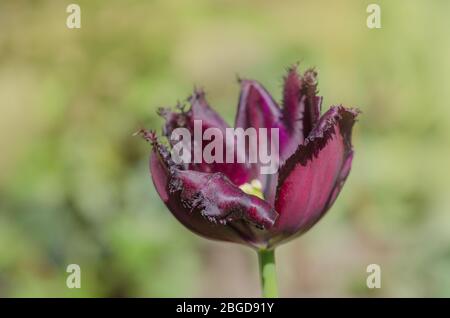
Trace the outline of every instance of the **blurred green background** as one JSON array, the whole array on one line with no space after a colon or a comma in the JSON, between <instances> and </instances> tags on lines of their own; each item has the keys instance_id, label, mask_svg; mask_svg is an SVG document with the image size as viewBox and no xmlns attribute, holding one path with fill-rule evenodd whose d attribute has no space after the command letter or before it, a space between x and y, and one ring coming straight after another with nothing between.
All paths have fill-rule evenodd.
<instances>
[{"instance_id":1,"label":"blurred green background","mask_svg":"<svg viewBox=\"0 0 450 318\"><path fill-rule=\"evenodd\" d=\"M364 112L354 131L355 160L349 179L335 205L324 219L306 235L278 249L278 271L282 296L450 296L450 79L450 1L424 1L241 1L221 0L165 1L73 1L81 6L81 29L66 28L68 1L0 1L0 296L46 297L113 296L163 297L176 296L259 296L256 255L247 247L204 240L185 230L164 207L154 189L148 171L149 145L131 135L142 126L159 129L163 120L156 115L157 107L174 105L188 96L194 85L205 87L210 103L232 124L239 92L236 75L258 79L280 100L283 69L298 60L302 69L315 65L319 72L319 89L324 98L324 109L335 103L358 107ZM371 290L366 287L366 267L373 262L382 268L382 289ZM81 265L82 289L66 288L66 265L73 263ZM368 29L366 7L371 2L381 5L382 29Z\"/></svg>"}]
</instances>

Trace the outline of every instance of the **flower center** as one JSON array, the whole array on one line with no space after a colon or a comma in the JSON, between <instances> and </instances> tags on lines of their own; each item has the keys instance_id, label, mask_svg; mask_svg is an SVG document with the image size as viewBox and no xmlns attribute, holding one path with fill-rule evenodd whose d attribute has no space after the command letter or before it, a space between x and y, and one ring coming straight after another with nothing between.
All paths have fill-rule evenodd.
<instances>
[{"instance_id":1,"label":"flower center","mask_svg":"<svg viewBox=\"0 0 450 318\"><path fill-rule=\"evenodd\" d=\"M252 195L256 196L262 199L264 199L264 196L262 190L262 186L261 182L257 179L255 179L250 182L251 183L246 183L242 184L239 188L246 193Z\"/></svg>"}]
</instances>

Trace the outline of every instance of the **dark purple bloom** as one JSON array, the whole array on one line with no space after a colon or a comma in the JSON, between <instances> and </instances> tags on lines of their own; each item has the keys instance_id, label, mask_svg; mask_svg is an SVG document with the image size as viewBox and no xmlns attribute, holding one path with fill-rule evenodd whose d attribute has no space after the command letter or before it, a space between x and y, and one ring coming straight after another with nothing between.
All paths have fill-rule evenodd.
<instances>
[{"instance_id":1,"label":"dark purple bloom","mask_svg":"<svg viewBox=\"0 0 450 318\"><path fill-rule=\"evenodd\" d=\"M334 202L350 171L353 154L351 139L352 130L358 111L335 105L321 116L322 97L317 96L317 72L308 69L303 75L297 73L296 66L288 70L284 82L283 105L281 109L261 84L251 80L241 80L241 91L235 123L235 127L248 128L279 128L280 168L276 174L268 175L260 174L259 165L254 163L205 163L177 164L172 160L168 149L157 138L155 134L144 130L140 132L153 146L150 162L150 170L155 187L161 198L176 218L190 230L207 238L240 243L259 248L272 248L305 232L321 218ZM195 120L202 120L202 130L212 127L225 131L228 125L207 103L203 92L196 90L189 99L191 109L174 112L164 109L159 112L166 120L163 132L168 138L174 129L184 127L193 130ZM256 179L260 182L264 199L243 191L244 185Z\"/></svg>"}]
</instances>

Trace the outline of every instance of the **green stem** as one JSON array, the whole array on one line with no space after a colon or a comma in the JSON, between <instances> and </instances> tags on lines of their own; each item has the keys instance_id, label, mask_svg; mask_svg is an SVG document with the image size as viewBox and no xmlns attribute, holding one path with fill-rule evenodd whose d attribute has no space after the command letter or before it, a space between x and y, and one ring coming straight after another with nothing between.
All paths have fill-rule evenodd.
<instances>
[{"instance_id":1,"label":"green stem","mask_svg":"<svg viewBox=\"0 0 450 318\"><path fill-rule=\"evenodd\" d=\"M261 284L262 288L262 296L266 298L274 298L278 297L278 292L276 275L275 256L274 250L259 250L258 253L259 264Z\"/></svg>"}]
</instances>

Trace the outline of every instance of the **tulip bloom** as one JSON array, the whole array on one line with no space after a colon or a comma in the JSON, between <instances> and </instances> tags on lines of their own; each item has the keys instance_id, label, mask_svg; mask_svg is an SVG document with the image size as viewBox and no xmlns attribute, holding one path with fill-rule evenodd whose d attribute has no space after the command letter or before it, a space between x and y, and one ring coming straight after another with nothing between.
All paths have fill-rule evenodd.
<instances>
[{"instance_id":1,"label":"tulip bloom","mask_svg":"<svg viewBox=\"0 0 450 318\"><path fill-rule=\"evenodd\" d=\"M241 90L235 124L236 128L277 128L279 132L278 146L280 167L276 174L262 175L259 163L238 162L232 163L204 163L177 164L172 160L169 149L161 143L154 133L143 130L139 133L153 145L150 161L150 170L154 185L161 198L175 217L190 230L206 238L239 243L253 247L259 252L264 296L276 296L276 287L274 283L274 247L306 232L322 217L335 201L350 171L353 155L351 140L352 128L359 111L335 105L321 115L322 97L317 95L317 73L311 69L301 74L293 67L288 69L284 80L283 107L279 107L264 87L255 80L240 80ZM209 106L202 91L196 90L189 99L191 106L189 110L182 108L175 112L166 109L159 111L165 120L163 134L168 138L175 129L182 127L194 131L194 121L201 120L203 132L209 128L216 128L224 132L228 127L224 120ZM248 154L252 149L247 145L244 152ZM230 146L225 143L224 149Z\"/></svg>"}]
</instances>

